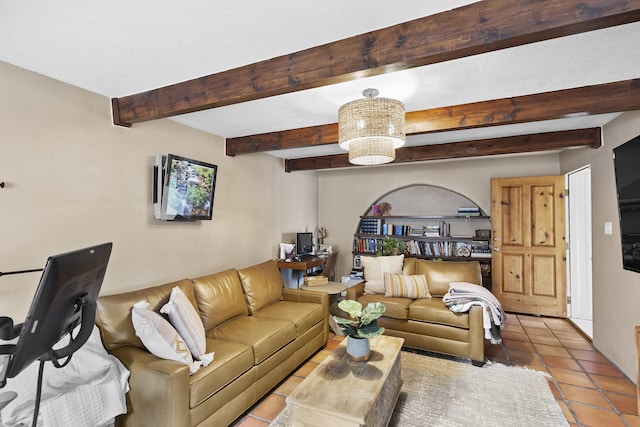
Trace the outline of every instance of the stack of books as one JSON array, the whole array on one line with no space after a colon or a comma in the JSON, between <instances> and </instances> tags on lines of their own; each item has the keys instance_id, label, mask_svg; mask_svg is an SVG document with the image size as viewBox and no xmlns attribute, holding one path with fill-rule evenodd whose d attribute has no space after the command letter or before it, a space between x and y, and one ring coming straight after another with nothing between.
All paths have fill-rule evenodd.
<instances>
[{"instance_id":1,"label":"stack of books","mask_svg":"<svg viewBox=\"0 0 640 427\"><path fill-rule=\"evenodd\" d=\"M480 209L477 207L459 207L458 210L457 214L460 216L480 216Z\"/></svg>"}]
</instances>

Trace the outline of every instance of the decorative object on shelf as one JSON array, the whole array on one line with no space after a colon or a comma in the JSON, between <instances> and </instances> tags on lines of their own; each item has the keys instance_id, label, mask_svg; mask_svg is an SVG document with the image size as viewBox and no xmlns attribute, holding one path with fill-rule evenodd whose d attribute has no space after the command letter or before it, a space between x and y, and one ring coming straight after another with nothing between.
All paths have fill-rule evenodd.
<instances>
[{"instance_id":1,"label":"decorative object on shelf","mask_svg":"<svg viewBox=\"0 0 640 427\"><path fill-rule=\"evenodd\" d=\"M391 204L390 204L386 202L383 202L379 204L378 207L380 213L379 214L383 216L388 216L390 211L392 207Z\"/></svg>"},{"instance_id":2,"label":"decorative object on shelf","mask_svg":"<svg viewBox=\"0 0 640 427\"><path fill-rule=\"evenodd\" d=\"M403 102L386 98L376 98L379 92L375 89L366 89L363 93L364 98L349 102L340 107L338 115L339 147L349 152L349 162L358 165L372 165L392 162L395 158L395 149L404 145L406 137L405 132L405 112Z\"/></svg>"},{"instance_id":3,"label":"decorative object on shelf","mask_svg":"<svg viewBox=\"0 0 640 427\"><path fill-rule=\"evenodd\" d=\"M362 268L361 259L359 255L355 255L353 261L353 268L356 269L360 269Z\"/></svg>"},{"instance_id":4,"label":"decorative object on shelf","mask_svg":"<svg viewBox=\"0 0 640 427\"><path fill-rule=\"evenodd\" d=\"M386 237L382 240L379 248L376 252L376 256L390 256L397 255L405 253L407 246L404 241L399 240L385 236Z\"/></svg>"},{"instance_id":5,"label":"decorative object on shelf","mask_svg":"<svg viewBox=\"0 0 640 427\"><path fill-rule=\"evenodd\" d=\"M371 213L373 216L377 216L381 215L379 205L377 205L373 204L371 208Z\"/></svg>"},{"instance_id":6,"label":"decorative object on shelf","mask_svg":"<svg viewBox=\"0 0 640 427\"><path fill-rule=\"evenodd\" d=\"M467 246L461 246L456 249L455 255L459 257L470 257L471 255L471 249Z\"/></svg>"},{"instance_id":7,"label":"decorative object on shelf","mask_svg":"<svg viewBox=\"0 0 640 427\"><path fill-rule=\"evenodd\" d=\"M347 336L347 355L351 360L358 361L365 361L369 359L370 353L370 346L369 339L380 335L384 332L384 328L377 325L377 319L382 316L386 309L385 305L379 302L370 303L363 308L361 303L353 300L344 300L339 302L338 307L352 318L348 319L336 316L332 316L340 328Z\"/></svg>"},{"instance_id":8,"label":"decorative object on shelf","mask_svg":"<svg viewBox=\"0 0 640 427\"><path fill-rule=\"evenodd\" d=\"M475 236L478 238L490 238L491 236L491 230L489 229L479 229L475 230Z\"/></svg>"},{"instance_id":9,"label":"decorative object on shelf","mask_svg":"<svg viewBox=\"0 0 640 427\"><path fill-rule=\"evenodd\" d=\"M320 244L324 244L324 240L327 236L327 232L325 228L323 227L317 227L315 231L316 237L319 245Z\"/></svg>"}]
</instances>

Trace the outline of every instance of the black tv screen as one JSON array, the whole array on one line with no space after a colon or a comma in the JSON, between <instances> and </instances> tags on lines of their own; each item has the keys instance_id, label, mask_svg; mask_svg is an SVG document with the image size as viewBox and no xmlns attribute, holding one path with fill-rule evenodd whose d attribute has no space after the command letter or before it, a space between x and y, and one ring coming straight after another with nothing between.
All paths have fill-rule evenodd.
<instances>
[{"instance_id":1,"label":"black tv screen","mask_svg":"<svg viewBox=\"0 0 640 427\"><path fill-rule=\"evenodd\" d=\"M217 166L206 162L190 159L172 154L156 156L156 161L154 179L156 183L156 192L154 196L154 214L157 219L173 221L181 220L185 221L204 220L212 220L213 206L217 176Z\"/></svg>"},{"instance_id":2,"label":"black tv screen","mask_svg":"<svg viewBox=\"0 0 640 427\"><path fill-rule=\"evenodd\" d=\"M640 136L637 137L613 149L620 224L623 262L623 268L631 271L640 272Z\"/></svg>"},{"instance_id":3,"label":"black tv screen","mask_svg":"<svg viewBox=\"0 0 640 427\"><path fill-rule=\"evenodd\" d=\"M95 319L95 305L105 274L112 247L112 242L49 257L47 261L28 313L19 331L18 340L6 369L6 377L13 378L30 364L44 356L44 360L53 360L46 356L58 341L82 322L84 328L86 323L88 329L80 332L75 345L82 345L90 335ZM60 355L66 357L65 350L68 346L60 350ZM4 383L5 378L0 378L0 383Z\"/></svg>"}]
</instances>

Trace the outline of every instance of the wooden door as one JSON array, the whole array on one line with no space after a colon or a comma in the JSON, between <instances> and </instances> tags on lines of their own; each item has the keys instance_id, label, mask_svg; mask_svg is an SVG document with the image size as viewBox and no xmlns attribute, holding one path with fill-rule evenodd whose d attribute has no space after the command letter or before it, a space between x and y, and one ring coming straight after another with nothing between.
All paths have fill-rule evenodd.
<instances>
[{"instance_id":1,"label":"wooden door","mask_svg":"<svg viewBox=\"0 0 640 427\"><path fill-rule=\"evenodd\" d=\"M563 176L500 178L491 180L493 245L492 256L492 266L493 292L500 301L506 311L521 313L566 317L566 293L565 180Z\"/></svg>"}]
</instances>

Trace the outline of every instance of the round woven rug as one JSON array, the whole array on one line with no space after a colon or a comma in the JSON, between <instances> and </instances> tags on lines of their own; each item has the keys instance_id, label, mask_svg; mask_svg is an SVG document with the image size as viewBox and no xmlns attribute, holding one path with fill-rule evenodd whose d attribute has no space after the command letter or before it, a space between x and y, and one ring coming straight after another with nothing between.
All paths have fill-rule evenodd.
<instances>
[{"instance_id":1,"label":"round woven rug","mask_svg":"<svg viewBox=\"0 0 640 427\"><path fill-rule=\"evenodd\" d=\"M467 361L459 361L422 355L403 351L401 357L403 386L389 426L437 426L441 427L474 426L489 426L556 427L569 425L554 397L548 385L544 374L537 371L497 364L488 364L481 368L473 366ZM274 427L284 427L288 425L288 414L285 408L270 425Z\"/></svg>"}]
</instances>

